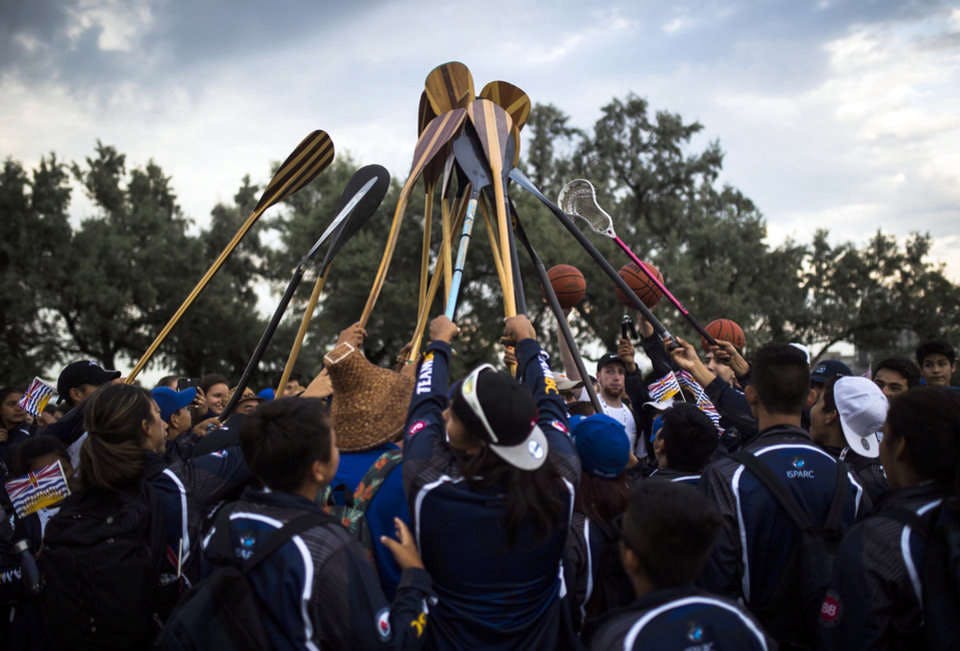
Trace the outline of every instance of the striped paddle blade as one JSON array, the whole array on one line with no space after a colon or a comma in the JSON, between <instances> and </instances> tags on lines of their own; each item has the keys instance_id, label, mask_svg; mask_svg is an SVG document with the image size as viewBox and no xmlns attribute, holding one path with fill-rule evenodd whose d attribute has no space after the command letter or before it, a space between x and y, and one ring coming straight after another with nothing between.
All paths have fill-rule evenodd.
<instances>
[{"instance_id":1,"label":"striped paddle blade","mask_svg":"<svg viewBox=\"0 0 960 651\"><path fill-rule=\"evenodd\" d=\"M439 65L429 73L425 81L425 90L429 103L433 110L438 115L456 108L466 108L474 99L474 85L472 76L467 66L462 63L454 61Z\"/></svg>"},{"instance_id":2,"label":"striped paddle blade","mask_svg":"<svg viewBox=\"0 0 960 651\"><path fill-rule=\"evenodd\" d=\"M521 129L528 119L531 108L531 101L524 91L511 83L503 81L492 81L485 85L480 94L479 98L488 99L504 109L510 116L516 129Z\"/></svg>"},{"instance_id":3,"label":"striped paddle blade","mask_svg":"<svg viewBox=\"0 0 960 651\"><path fill-rule=\"evenodd\" d=\"M269 182L255 208L255 212L259 212L285 199L301 189L327 167L334 159L334 147L331 139L325 131L317 130L307 135L281 165Z\"/></svg>"},{"instance_id":4,"label":"striped paddle blade","mask_svg":"<svg viewBox=\"0 0 960 651\"><path fill-rule=\"evenodd\" d=\"M421 93L418 109L418 136L420 135L429 123L436 115L429 103L426 91Z\"/></svg>"}]
</instances>

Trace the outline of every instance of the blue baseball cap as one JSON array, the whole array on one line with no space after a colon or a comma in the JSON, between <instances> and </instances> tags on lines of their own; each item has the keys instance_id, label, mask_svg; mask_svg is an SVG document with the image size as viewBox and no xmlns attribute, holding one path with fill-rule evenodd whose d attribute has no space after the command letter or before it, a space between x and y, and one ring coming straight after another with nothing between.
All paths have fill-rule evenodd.
<instances>
[{"instance_id":1,"label":"blue baseball cap","mask_svg":"<svg viewBox=\"0 0 960 651\"><path fill-rule=\"evenodd\" d=\"M271 401L275 399L275 390L269 387L260 390L257 394L257 396L265 401Z\"/></svg>"},{"instance_id":2,"label":"blue baseball cap","mask_svg":"<svg viewBox=\"0 0 960 651\"><path fill-rule=\"evenodd\" d=\"M581 420L572 430L574 443L581 460L582 469L590 474L604 478L614 478L620 475L626 468L630 458L630 442L623 425L618 421L604 414L595 414Z\"/></svg>"},{"instance_id":3,"label":"blue baseball cap","mask_svg":"<svg viewBox=\"0 0 960 651\"><path fill-rule=\"evenodd\" d=\"M167 387L162 386L153 389L152 394L160 410L162 420L169 422L170 417L179 410L189 405L193 402L196 395L196 387L190 387L179 392Z\"/></svg>"}]
</instances>

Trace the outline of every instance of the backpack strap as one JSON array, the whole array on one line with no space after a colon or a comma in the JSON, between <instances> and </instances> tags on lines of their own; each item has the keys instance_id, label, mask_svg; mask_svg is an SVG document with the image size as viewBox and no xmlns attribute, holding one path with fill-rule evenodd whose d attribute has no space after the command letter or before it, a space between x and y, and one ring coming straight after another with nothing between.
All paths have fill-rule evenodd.
<instances>
[{"instance_id":1,"label":"backpack strap","mask_svg":"<svg viewBox=\"0 0 960 651\"><path fill-rule=\"evenodd\" d=\"M768 467L754 455L747 450L741 449L732 455L734 459L746 466L771 493L797 527L802 531L812 530L813 526L807 513L799 504L793 495ZM839 460L836 464L836 478L835 489L830 508L822 530L838 532L841 527L843 512L846 501L848 489L848 483L846 479L847 465Z\"/></svg>"},{"instance_id":2,"label":"backpack strap","mask_svg":"<svg viewBox=\"0 0 960 651\"><path fill-rule=\"evenodd\" d=\"M214 560L238 565L243 573L247 573L293 537L312 528L335 522L333 518L323 513L313 512L306 513L292 519L268 536L252 557L243 562L236 559L230 537L230 522L231 508L225 507L220 509L216 516L214 525L215 530L208 544L208 548Z\"/></svg>"},{"instance_id":3,"label":"backpack strap","mask_svg":"<svg viewBox=\"0 0 960 651\"><path fill-rule=\"evenodd\" d=\"M391 471L402 462L402 450L392 449L381 454L376 461L372 464L358 484L353 494L352 504L346 504L353 513L365 513L377 492Z\"/></svg>"},{"instance_id":4,"label":"backpack strap","mask_svg":"<svg viewBox=\"0 0 960 651\"><path fill-rule=\"evenodd\" d=\"M766 487L797 527L802 531L809 530L812 525L808 515L800 506L792 494L767 466L749 451L741 449L732 455L736 460L742 464Z\"/></svg>"},{"instance_id":5,"label":"backpack strap","mask_svg":"<svg viewBox=\"0 0 960 651\"><path fill-rule=\"evenodd\" d=\"M285 523L282 527L271 534L253 556L244 563L241 569L245 574L252 570L275 551L295 536L312 528L335 522L330 516L320 512L310 512L299 516Z\"/></svg>"}]
</instances>

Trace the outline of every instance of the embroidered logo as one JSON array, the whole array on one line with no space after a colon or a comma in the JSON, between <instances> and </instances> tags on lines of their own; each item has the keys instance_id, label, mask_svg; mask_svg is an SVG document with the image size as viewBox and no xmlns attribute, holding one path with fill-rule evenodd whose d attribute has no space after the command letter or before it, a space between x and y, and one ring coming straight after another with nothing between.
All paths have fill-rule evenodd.
<instances>
[{"instance_id":1,"label":"embroidered logo","mask_svg":"<svg viewBox=\"0 0 960 651\"><path fill-rule=\"evenodd\" d=\"M836 624L840 617L842 612L842 608L839 596L835 591L831 590L826 594L820 610L820 619L823 624L829 626Z\"/></svg>"},{"instance_id":2,"label":"embroidered logo","mask_svg":"<svg viewBox=\"0 0 960 651\"><path fill-rule=\"evenodd\" d=\"M791 464L793 468L786 471L786 475L788 479L815 479L815 471L806 469L806 462L803 458L797 457L792 460Z\"/></svg>"},{"instance_id":3,"label":"embroidered logo","mask_svg":"<svg viewBox=\"0 0 960 651\"><path fill-rule=\"evenodd\" d=\"M421 431L426 427L426 421L420 420L411 424L411 425L408 429L408 435L412 437Z\"/></svg>"},{"instance_id":4,"label":"embroidered logo","mask_svg":"<svg viewBox=\"0 0 960 651\"><path fill-rule=\"evenodd\" d=\"M376 616L376 622L377 632L382 641L387 641L390 639L391 635L390 612L388 608L384 608L379 611Z\"/></svg>"}]
</instances>

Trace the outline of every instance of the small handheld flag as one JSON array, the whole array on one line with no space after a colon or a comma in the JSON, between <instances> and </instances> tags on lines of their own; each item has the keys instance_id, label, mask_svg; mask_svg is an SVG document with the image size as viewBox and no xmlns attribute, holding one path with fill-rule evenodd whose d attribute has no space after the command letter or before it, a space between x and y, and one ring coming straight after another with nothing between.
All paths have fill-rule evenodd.
<instances>
[{"instance_id":1,"label":"small handheld flag","mask_svg":"<svg viewBox=\"0 0 960 651\"><path fill-rule=\"evenodd\" d=\"M35 417L39 417L50 400L54 393L54 388L48 385L36 376L27 390L18 402L19 406Z\"/></svg>"},{"instance_id":2,"label":"small handheld flag","mask_svg":"<svg viewBox=\"0 0 960 651\"><path fill-rule=\"evenodd\" d=\"M25 476L6 482L5 487L11 502L18 516L22 518L45 508L56 505L68 496L70 492L61 462L56 463L43 467L39 471L30 473Z\"/></svg>"}]
</instances>

